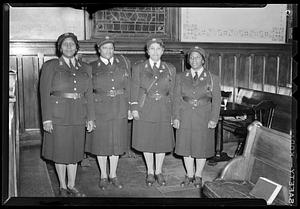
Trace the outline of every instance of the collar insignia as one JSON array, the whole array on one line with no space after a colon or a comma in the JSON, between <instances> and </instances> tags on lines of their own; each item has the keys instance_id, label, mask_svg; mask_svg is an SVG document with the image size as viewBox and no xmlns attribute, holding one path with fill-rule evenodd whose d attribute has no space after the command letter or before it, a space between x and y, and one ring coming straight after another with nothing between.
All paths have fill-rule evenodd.
<instances>
[{"instance_id":1,"label":"collar insignia","mask_svg":"<svg viewBox=\"0 0 300 209\"><path fill-rule=\"evenodd\" d=\"M204 72L203 76L206 77L207 76L205 72Z\"/></svg>"},{"instance_id":2,"label":"collar insignia","mask_svg":"<svg viewBox=\"0 0 300 209\"><path fill-rule=\"evenodd\" d=\"M97 65L98 67L102 65L101 64L98 60L98 64Z\"/></svg>"},{"instance_id":3,"label":"collar insignia","mask_svg":"<svg viewBox=\"0 0 300 209\"><path fill-rule=\"evenodd\" d=\"M63 65L63 62L61 61L60 60L59 65Z\"/></svg>"},{"instance_id":4,"label":"collar insignia","mask_svg":"<svg viewBox=\"0 0 300 209\"><path fill-rule=\"evenodd\" d=\"M146 68L148 68L148 64L146 62L145 67Z\"/></svg>"},{"instance_id":5,"label":"collar insignia","mask_svg":"<svg viewBox=\"0 0 300 209\"><path fill-rule=\"evenodd\" d=\"M116 57L116 62L119 63L119 59L117 58Z\"/></svg>"},{"instance_id":6,"label":"collar insignia","mask_svg":"<svg viewBox=\"0 0 300 209\"><path fill-rule=\"evenodd\" d=\"M202 77L200 77L201 82L204 78Z\"/></svg>"}]
</instances>

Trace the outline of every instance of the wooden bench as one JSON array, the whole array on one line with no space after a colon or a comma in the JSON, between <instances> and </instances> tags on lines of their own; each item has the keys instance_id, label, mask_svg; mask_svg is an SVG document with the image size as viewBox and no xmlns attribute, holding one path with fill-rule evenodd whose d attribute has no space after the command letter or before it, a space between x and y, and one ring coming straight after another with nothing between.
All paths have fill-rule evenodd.
<instances>
[{"instance_id":1,"label":"wooden bench","mask_svg":"<svg viewBox=\"0 0 300 209\"><path fill-rule=\"evenodd\" d=\"M259 91L251 89L240 87L238 87L238 91L235 97L235 102L241 104L250 105L255 105L259 103L260 101L265 100L269 100L273 101L276 105L275 109L272 123L271 128L282 132L290 134L295 126L294 122L292 120L292 115L294 114L292 110L293 97L289 96L276 94L272 93ZM233 99L232 97L231 100Z\"/></svg>"},{"instance_id":2,"label":"wooden bench","mask_svg":"<svg viewBox=\"0 0 300 209\"><path fill-rule=\"evenodd\" d=\"M291 178L290 174L292 166L291 151L291 136L287 134L262 126L258 121L254 121L248 128L249 129L243 154L229 161L222 171L219 177L212 181L205 182L203 188L203 194L209 198L255 198L249 194L249 193L257 181L259 177L264 177L282 185L282 189L272 204L277 205L287 205L289 202L289 182Z\"/></svg>"}]
</instances>

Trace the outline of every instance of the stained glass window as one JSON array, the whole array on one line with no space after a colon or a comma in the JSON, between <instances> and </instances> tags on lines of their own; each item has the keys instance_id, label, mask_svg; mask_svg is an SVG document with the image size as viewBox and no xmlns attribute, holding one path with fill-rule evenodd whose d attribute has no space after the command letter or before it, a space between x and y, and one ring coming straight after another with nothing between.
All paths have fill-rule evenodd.
<instances>
[{"instance_id":1,"label":"stained glass window","mask_svg":"<svg viewBox=\"0 0 300 209\"><path fill-rule=\"evenodd\" d=\"M118 7L104 10L99 10L95 13L94 20L95 27L94 28L94 36L97 37L101 36L103 34L108 34L120 35L124 36L132 34L139 36L139 35L152 34L166 36L169 32L168 25L170 16L169 15L169 9L165 7L127 7L117 8Z\"/></svg>"}]
</instances>

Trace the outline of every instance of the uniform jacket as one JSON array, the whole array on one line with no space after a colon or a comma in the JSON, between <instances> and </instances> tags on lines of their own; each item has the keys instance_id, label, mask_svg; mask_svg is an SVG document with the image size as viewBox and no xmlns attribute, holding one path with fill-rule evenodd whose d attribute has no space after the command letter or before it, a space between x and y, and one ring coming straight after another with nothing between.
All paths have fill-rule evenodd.
<instances>
[{"instance_id":1,"label":"uniform jacket","mask_svg":"<svg viewBox=\"0 0 300 209\"><path fill-rule=\"evenodd\" d=\"M131 99L132 105L131 109L139 111L140 120L156 122L161 121L165 121L170 122L172 115L173 91L175 83L176 69L172 64L161 61L161 63L158 70L153 70L150 65L149 60L144 61L144 62L134 65L132 69L132 78ZM159 100L152 99L148 95L156 93L166 95ZM152 86L146 94L146 97L144 101L144 105L142 107L140 106L143 95L148 88L155 79L155 81Z\"/></svg>"},{"instance_id":2,"label":"uniform jacket","mask_svg":"<svg viewBox=\"0 0 300 209\"><path fill-rule=\"evenodd\" d=\"M220 83L219 77L215 75L204 69L198 79L194 82L191 71L187 70L177 75L174 93L175 94L174 117L180 120L189 120L182 117L182 111L194 111L195 114L200 111L204 111L202 110L203 105L211 105L210 111L211 110L209 117L211 121L218 122L221 102L221 98ZM198 100L207 101L200 105L196 107L189 103L183 100L183 96L189 97L189 98Z\"/></svg>"},{"instance_id":3,"label":"uniform jacket","mask_svg":"<svg viewBox=\"0 0 300 209\"><path fill-rule=\"evenodd\" d=\"M129 103L130 99L130 91L131 69L131 64L129 60L125 57L121 55L114 55L114 60L112 65L108 66L99 59L91 63L92 69L92 74L93 88L99 90L103 91L103 94L98 94L94 93L94 101L96 117L102 120L106 120L122 118L128 118L128 111L130 108ZM110 97L104 94L110 90L123 90L125 94L121 94L114 97Z\"/></svg>"},{"instance_id":4,"label":"uniform jacket","mask_svg":"<svg viewBox=\"0 0 300 209\"><path fill-rule=\"evenodd\" d=\"M86 63L76 60L76 67L69 67L64 60L62 56L58 59L53 59L44 63L41 70L40 85L41 108L42 112L42 121L52 120L53 124L66 125L72 125L85 124L87 121L96 119L92 100L92 90L91 67ZM52 91L58 91L64 93L81 93L84 95L82 98L76 99L65 98L51 95Z\"/></svg>"}]
</instances>

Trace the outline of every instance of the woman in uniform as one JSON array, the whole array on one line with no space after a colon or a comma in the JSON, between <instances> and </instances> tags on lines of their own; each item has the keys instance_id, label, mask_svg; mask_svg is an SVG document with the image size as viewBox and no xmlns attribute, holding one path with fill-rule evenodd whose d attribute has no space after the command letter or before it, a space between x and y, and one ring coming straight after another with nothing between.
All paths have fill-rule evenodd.
<instances>
[{"instance_id":1,"label":"woman in uniform","mask_svg":"<svg viewBox=\"0 0 300 209\"><path fill-rule=\"evenodd\" d=\"M97 44L98 51L100 55L98 60L91 63L92 68L94 100L96 119L96 126L95 131L87 135L86 146L85 151L95 155L96 154L101 173L99 184L100 189L105 190L109 183L120 189L123 187L116 174L119 156L125 153L128 149L128 141L127 137L128 125L129 104L130 92L130 79L131 65L129 60L122 55L114 55L114 40L107 36ZM107 166L107 157L109 160L109 176L106 170Z\"/></svg>"},{"instance_id":2,"label":"woman in uniform","mask_svg":"<svg viewBox=\"0 0 300 209\"><path fill-rule=\"evenodd\" d=\"M92 98L92 90L91 69L89 65L77 60L75 56L79 49L77 37L72 33L65 33L58 37L57 44L58 59L53 59L46 62L42 66L40 82L40 92L42 116L44 133L42 148L42 156L47 159L54 161L60 184L59 195L65 197L70 196L83 197L86 196L75 187L75 182L77 167L77 163L83 159L84 155L85 125L89 132L93 130L94 124L94 110ZM67 175L67 185L66 182L66 173Z\"/></svg>"},{"instance_id":3,"label":"woman in uniform","mask_svg":"<svg viewBox=\"0 0 300 209\"><path fill-rule=\"evenodd\" d=\"M201 188L202 184L202 172L207 158L211 157L215 154L214 145L214 129L217 124L220 110L221 98L220 82L218 77L207 70L205 66L206 56L205 52L202 48L195 46L188 51L188 59L191 69L177 75L175 87L174 119L173 124L174 128L178 129L176 132L176 140L175 153L183 157L185 166L187 173L184 180L181 184L181 186L185 186L193 182L197 188ZM194 162L196 158L195 168L194 170Z\"/></svg>"},{"instance_id":4,"label":"woman in uniform","mask_svg":"<svg viewBox=\"0 0 300 209\"><path fill-rule=\"evenodd\" d=\"M166 183L165 179L162 173L162 167L165 153L173 151L174 145L174 137L173 128L171 124L172 110L173 90L175 83L176 70L174 66L169 63L162 61L161 58L164 52L164 45L161 39L157 38L153 38L147 42L147 52L149 56L149 59L141 63L134 65L132 71L132 77L131 102L132 116L134 117L133 126L132 147L137 150L143 152L147 168L147 173L146 182L149 187L157 180L159 185L165 185ZM155 167L155 174L154 171L154 165Z\"/></svg>"}]
</instances>

